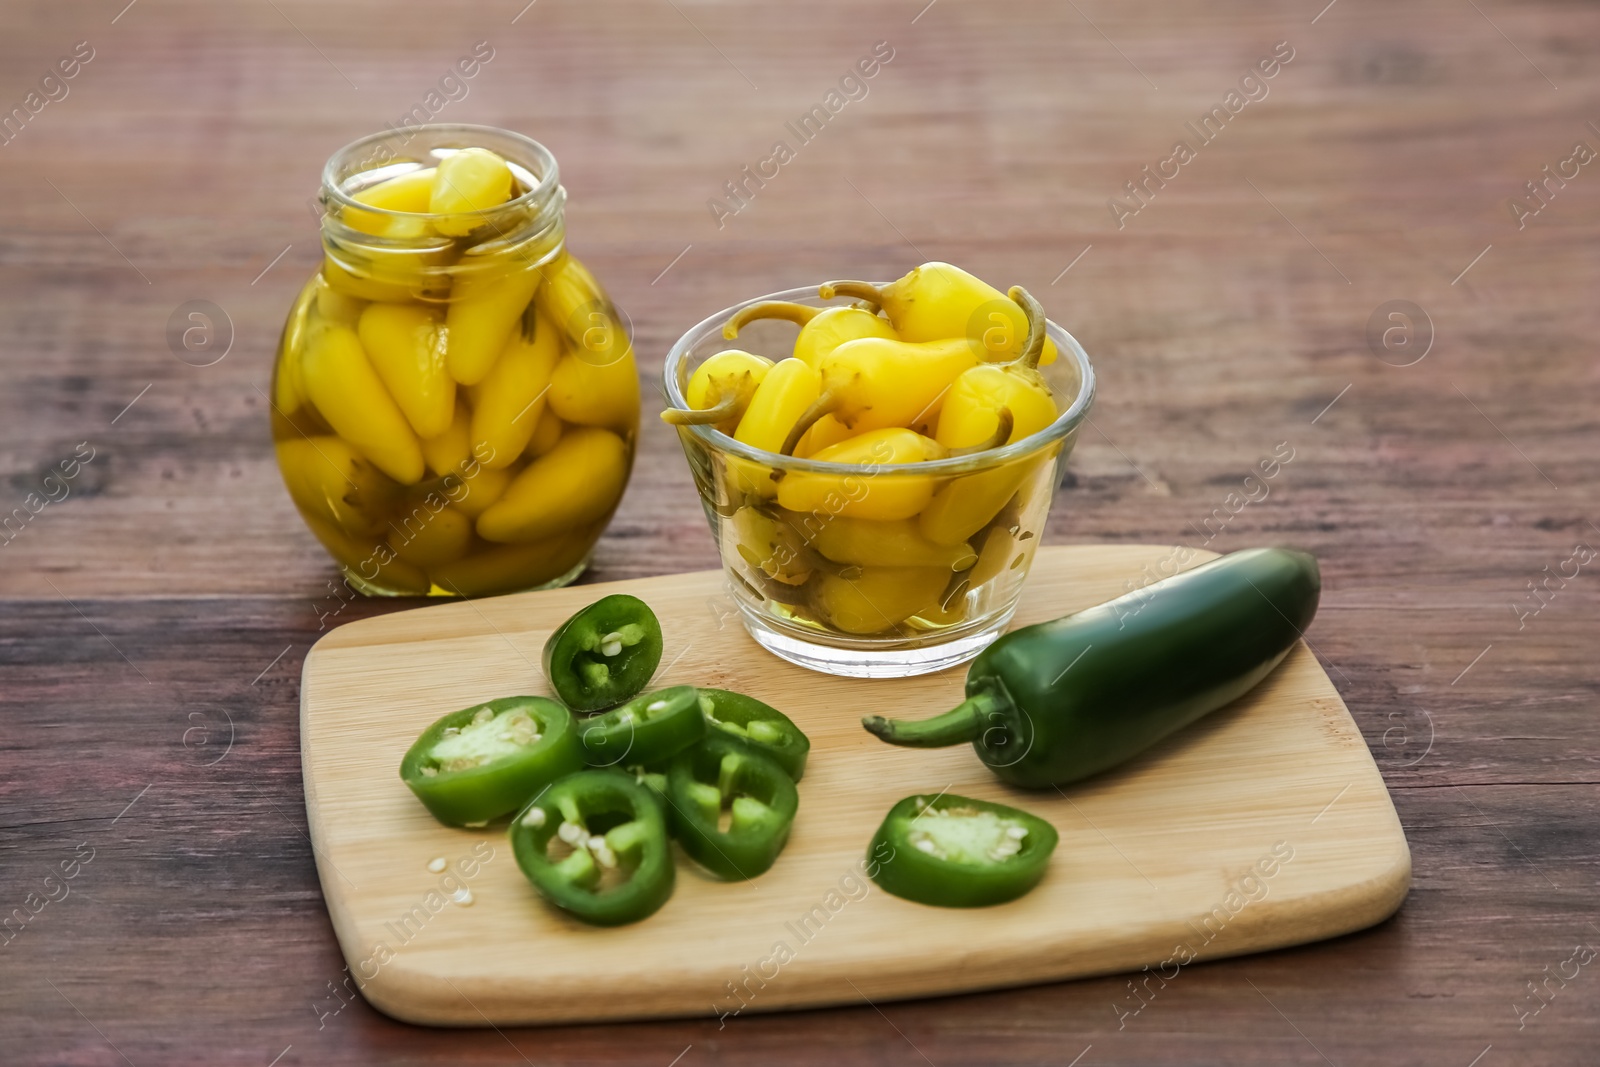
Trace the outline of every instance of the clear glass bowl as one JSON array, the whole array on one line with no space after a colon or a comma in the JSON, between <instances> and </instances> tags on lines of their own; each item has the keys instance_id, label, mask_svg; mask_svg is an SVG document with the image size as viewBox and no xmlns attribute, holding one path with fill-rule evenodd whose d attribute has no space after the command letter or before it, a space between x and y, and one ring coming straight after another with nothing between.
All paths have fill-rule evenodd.
<instances>
[{"instance_id":1,"label":"clear glass bowl","mask_svg":"<svg viewBox=\"0 0 1600 1067\"><path fill-rule=\"evenodd\" d=\"M910 464L819 462L756 449L703 424L677 428L723 563L730 597L755 641L785 660L829 674L864 677L900 677L932 672L969 660L1003 632L1015 609L1068 455L1094 398L1094 370L1081 345L1053 322L1046 327L1060 357L1041 369L1062 414L1046 429L1008 445L969 456ZM794 324L760 319L743 328L736 343L723 339L722 324L745 305L774 300L832 307L810 287L757 297L706 318L676 342L664 363L664 388L669 405L686 408L684 389L696 366L708 357L734 347L778 360L790 354ZM968 538L938 545L921 536L919 518L936 502ZM809 510L786 508L804 496Z\"/></svg>"}]
</instances>

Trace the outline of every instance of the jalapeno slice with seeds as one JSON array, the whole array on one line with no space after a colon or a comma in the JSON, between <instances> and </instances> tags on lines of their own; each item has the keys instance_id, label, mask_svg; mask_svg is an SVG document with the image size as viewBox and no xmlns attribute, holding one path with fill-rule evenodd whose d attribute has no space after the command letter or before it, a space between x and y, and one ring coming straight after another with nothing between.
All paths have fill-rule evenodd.
<instances>
[{"instance_id":1,"label":"jalapeno slice with seeds","mask_svg":"<svg viewBox=\"0 0 1600 1067\"><path fill-rule=\"evenodd\" d=\"M579 724L578 731L586 762L592 766L603 767L637 764L654 764L668 759L705 736L707 727L699 702L699 692L693 686L677 686L642 695Z\"/></svg>"},{"instance_id":2,"label":"jalapeno slice with seeds","mask_svg":"<svg viewBox=\"0 0 1600 1067\"><path fill-rule=\"evenodd\" d=\"M798 795L794 783L780 764L720 731L712 730L696 745L680 753L671 763L667 777L667 794L674 833L685 852L711 872L728 880L751 879L771 868L787 841L798 806Z\"/></svg>"},{"instance_id":3,"label":"jalapeno slice with seeds","mask_svg":"<svg viewBox=\"0 0 1600 1067\"><path fill-rule=\"evenodd\" d=\"M978 907L1007 902L1028 893L1044 876L1059 833L1048 822L1015 808L943 793L936 797L921 795L904 798L889 811L874 837L868 854L876 857L889 852L891 859L878 863L874 881L891 894L923 904L947 907Z\"/></svg>"},{"instance_id":4,"label":"jalapeno slice with seeds","mask_svg":"<svg viewBox=\"0 0 1600 1067\"><path fill-rule=\"evenodd\" d=\"M510 830L511 848L521 870L546 902L589 924L612 926L638 921L657 911L673 893L675 871L661 802L648 789L624 774L607 770L584 770L567 776L546 789L513 819Z\"/></svg>"},{"instance_id":5,"label":"jalapeno slice with seeds","mask_svg":"<svg viewBox=\"0 0 1600 1067\"><path fill-rule=\"evenodd\" d=\"M794 781L798 782L803 775L810 746L809 739L794 722L781 712L749 695L720 689L700 688L700 706L708 725L740 741L779 764Z\"/></svg>"},{"instance_id":6,"label":"jalapeno slice with seeds","mask_svg":"<svg viewBox=\"0 0 1600 1067\"><path fill-rule=\"evenodd\" d=\"M543 670L562 701L574 711L589 712L611 707L635 696L644 689L659 664L664 644L659 620L643 601L625 594L613 594L593 603L572 616L551 635L543 649Z\"/></svg>"},{"instance_id":7,"label":"jalapeno slice with seeds","mask_svg":"<svg viewBox=\"0 0 1600 1067\"><path fill-rule=\"evenodd\" d=\"M401 762L400 775L408 787L438 820L451 826L478 825L516 810L543 787L583 766L581 749L570 711L554 700L534 696L504 697L448 714L427 728L410 748Z\"/></svg>"}]
</instances>

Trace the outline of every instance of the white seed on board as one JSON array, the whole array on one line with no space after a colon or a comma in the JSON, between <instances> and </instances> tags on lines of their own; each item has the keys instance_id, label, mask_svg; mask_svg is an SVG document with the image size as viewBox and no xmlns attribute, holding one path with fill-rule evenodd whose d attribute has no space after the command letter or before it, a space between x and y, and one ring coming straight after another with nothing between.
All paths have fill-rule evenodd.
<instances>
[{"instance_id":1,"label":"white seed on board","mask_svg":"<svg viewBox=\"0 0 1600 1067\"><path fill-rule=\"evenodd\" d=\"M441 873L446 869L447 863L445 857L436 857L427 863L427 871L434 873Z\"/></svg>"},{"instance_id":2,"label":"white seed on board","mask_svg":"<svg viewBox=\"0 0 1600 1067\"><path fill-rule=\"evenodd\" d=\"M474 901L474 897L469 888L461 887L452 894L452 901L459 906L464 907L471 906Z\"/></svg>"}]
</instances>

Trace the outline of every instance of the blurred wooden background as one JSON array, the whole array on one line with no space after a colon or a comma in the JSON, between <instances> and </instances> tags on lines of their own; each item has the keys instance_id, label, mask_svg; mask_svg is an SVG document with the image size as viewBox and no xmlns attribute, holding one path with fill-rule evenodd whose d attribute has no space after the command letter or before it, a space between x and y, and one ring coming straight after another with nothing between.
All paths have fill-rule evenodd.
<instances>
[{"instance_id":1,"label":"blurred wooden background","mask_svg":"<svg viewBox=\"0 0 1600 1067\"><path fill-rule=\"evenodd\" d=\"M1600 151L1600 10L1579 3L1430 0L1414 3L973 3L452 2L187 4L18 0L0 12L0 118L19 107L0 154L0 515L55 493L0 549L0 911L23 910L0 950L0 1060L20 1064L894 1063L1567 1064L1590 1061L1600 1033L1600 981L1574 949L1600 943L1595 566L1573 571L1576 545L1598 547L1600 173L1573 146ZM299 664L323 625L400 607L330 600L335 571L293 513L271 460L263 392L282 315L319 256L311 203L324 159L345 142L402 118L481 40L494 56L436 116L523 130L554 149L569 193L569 239L631 315L646 385L645 448L587 581L714 567L716 558L676 440L654 419L661 354L683 329L737 298L836 276L892 277L926 258L954 261L999 285L1026 284L1096 359L1102 392L1054 511L1046 541L1201 542L1200 525L1281 442L1295 459L1208 547L1291 542L1323 559L1325 604L1310 637L1370 742L1413 844L1416 888L1398 916L1378 929L1325 945L1188 969L1118 1028L1127 978L794 1015L496 1033L416 1030L335 995L342 973L305 833L296 726ZM778 139L883 40L893 60L721 228L707 203ZM169 318L198 299L225 311L232 347L212 366L169 350ZM1294 57L1203 147L1188 129L1275 49ZM1119 226L1107 203L1182 138L1197 154ZM1380 343L1391 300L1413 303L1411 348ZM82 41L73 78L43 80ZM45 476L89 454L65 484Z\"/></svg>"}]
</instances>

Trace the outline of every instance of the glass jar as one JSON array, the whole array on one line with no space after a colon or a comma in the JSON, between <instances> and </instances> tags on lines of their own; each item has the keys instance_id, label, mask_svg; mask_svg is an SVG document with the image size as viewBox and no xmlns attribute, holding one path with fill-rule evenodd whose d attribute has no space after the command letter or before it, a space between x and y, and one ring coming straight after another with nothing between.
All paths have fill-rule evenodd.
<instances>
[{"instance_id":1,"label":"glass jar","mask_svg":"<svg viewBox=\"0 0 1600 1067\"><path fill-rule=\"evenodd\" d=\"M826 673L862 677L900 677L932 672L969 660L1000 635L1012 617L1064 468L1095 393L1093 366L1076 339L1053 323L1045 325L1060 357L1040 370L1061 412L1052 424L1021 440L966 456L897 464L886 456L856 464L820 461L753 448L708 425L681 425L678 432L721 557L730 596L754 640L783 659ZM686 409L685 387L698 364L729 347L722 326L746 306L771 301L827 306L814 286L757 297L713 315L687 332L669 352L663 371L668 405ZM793 324L762 318L739 329L739 349L782 359L793 343Z\"/></svg>"},{"instance_id":2,"label":"glass jar","mask_svg":"<svg viewBox=\"0 0 1600 1067\"><path fill-rule=\"evenodd\" d=\"M333 154L323 173L322 267L303 288L286 320L274 372L271 421L280 472L301 516L356 589L371 595L478 596L567 584L580 574L623 493L632 466L639 418L639 382L630 340L614 306L589 271L564 249L563 189L554 157L541 144L509 131L467 125L433 125L365 137ZM450 214L390 209L397 199L368 191L409 174L428 205L429 169L466 149L486 149L503 159L513 176L509 196L496 206Z\"/></svg>"}]
</instances>

